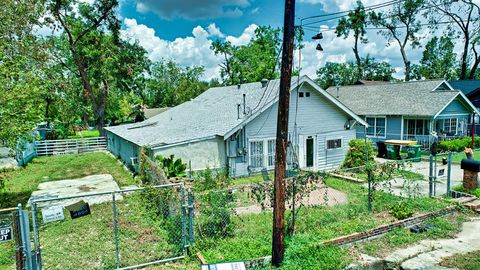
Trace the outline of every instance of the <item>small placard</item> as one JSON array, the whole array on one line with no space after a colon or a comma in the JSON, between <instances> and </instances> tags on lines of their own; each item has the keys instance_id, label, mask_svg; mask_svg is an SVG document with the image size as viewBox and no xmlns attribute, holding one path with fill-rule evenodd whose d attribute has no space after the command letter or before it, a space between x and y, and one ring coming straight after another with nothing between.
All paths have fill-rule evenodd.
<instances>
[{"instance_id":1,"label":"small placard","mask_svg":"<svg viewBox=\"0 0 480 270\"><path fill-rule=\"evenodd\" d=\"M201 266L201 270L246 270L246 267L244 262L230 262L228 263L223 263L213 264L203 265Z\"/></svg>"},{"instance_id":2,"label":"small placard","mask_svg":"<svg viewBox=\"0 0 480 270\"><path fill-rule=\"evenodd\" d=\"M445 169L439 169L438 174L439 178L441 176L445 176Z\"/></svg>"},{"instance_id":3,"label":"small placard","mask_svg":"<svg viewBox=\"0 0 480 270\"><path fill-rule=\"evenodd\" d=\"M12 228L10 227L1 227L0 230L0 242L4 242L12 240Z\"/></svg>"},{"instance_id":4,"label":"small placard","mask_svg":"<svg viewBox=\"0 0 480 270\"><path fill-rule=\"evenodd\" d=\"M44 224L45 223L64 220L64 212L62 207L52 207L48 208L42 209L42 214Z\"/></svg>"},{"instance_id":5,"label":"small placard","mask_svg":"<svg viewBox=\"0 0 480 270\"><path fill-rule=\"evenodd\" d=\"M66 206L66 209L69 210L70 214L72 219L75 219L84 216L88 215L92 212L90 212L89 204L82 200L78 202L69 206Z\"/></svg>"}]
</instances>

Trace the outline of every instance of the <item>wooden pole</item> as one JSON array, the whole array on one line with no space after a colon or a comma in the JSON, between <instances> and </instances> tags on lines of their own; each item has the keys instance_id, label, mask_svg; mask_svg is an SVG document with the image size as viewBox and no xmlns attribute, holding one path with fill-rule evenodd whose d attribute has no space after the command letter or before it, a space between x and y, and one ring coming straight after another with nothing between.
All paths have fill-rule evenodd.
<instances>
[{"instance_id":1,"label":"wooden pole","mask_svg":"<svg viewBox=\"0 0 480 270\"><path fill-rule=\"evenodd\" d=\"M286 165L286 159L288 139L288 123L289 105L293 55L293 48L295 31L294 27L295 5L295 0L285 0L285 7L283 41L282 60L278 107L277 122L276 152L275 161L274 199L273 220L272 255L272 266L280 266L284 257L284 236L285 214L285 187Z\"/></svg>"},{"instance_id":2,"label":"wooden pole","mask_svg":"<svg viewBox=\"0 0 480 270\"><path fill-rule=\"evenodd\" d=\"M473 112L472 117L472 122L471 135L472 139L471 144L471 148L474 149L474 144L475 128L475 112Z\"/></svg>"}]
</instances>

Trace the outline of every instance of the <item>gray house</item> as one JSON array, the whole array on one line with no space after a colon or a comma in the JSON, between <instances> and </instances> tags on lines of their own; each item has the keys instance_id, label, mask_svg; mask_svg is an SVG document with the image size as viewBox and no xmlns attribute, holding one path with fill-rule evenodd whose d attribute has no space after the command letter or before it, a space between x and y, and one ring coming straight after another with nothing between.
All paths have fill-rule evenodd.
<instances>
[{"instance_id":1,"label":"gray house","mask_svg":"<svg viewBox=\"0 0 480 270\"><path fill-rule=\"evenodd\" d=\"M393 139L415 140L426 147L430 144L432 137L430 133L434 130L441 136L448 139L467 135L467 128L469 117L473 112L478 113L476 108L462 92L455 89L447 82L443 80L431 80L427 81L421 81L398 83L385 83L355 86L330 87L326 90L362 118L370 125L367 129L357 128L357 136L370 138L374 141Z\"/></svg>"},{"instance_id":2,"label":"gray house","mask_svg":"<svg viewBox=\"0 0 480 270\"><path fill-rule=\"evenodd\" d=\"M232 86L211 88L191 101L184 103L143 122L112 127L107 127L108 148L113 154L121 158L126 164L134 165L141 146L147 146L153 150L154 155L167 156L173 154L186 162L193 171L209 168L228 168L231 176L242 176L265 169L269 170L274 168L277 107L279 80L273 80ZM289 161L297 163L302 169L319 170L338 166L343 160L350 140L355 138L355 126L367 123L317 85L309 77L304 76L299 80L293 80L290 103L289 124L289 134L290 142Z\"/></svg>"}]
</instances>

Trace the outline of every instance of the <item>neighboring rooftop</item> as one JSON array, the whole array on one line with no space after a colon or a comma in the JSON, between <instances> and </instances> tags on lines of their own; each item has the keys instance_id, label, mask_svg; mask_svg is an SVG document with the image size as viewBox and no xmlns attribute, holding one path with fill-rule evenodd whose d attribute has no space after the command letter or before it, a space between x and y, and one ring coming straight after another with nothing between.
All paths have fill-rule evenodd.
<instances>
[{"instance_id":1,"label":"neighboring rooftop","mask_svg":"<svg viewBox=\"0 0 480 270\"><path fill-rule=\"evenodd\" d=\"M443 80L430 80L426 81L420 81L397 83L387 83L367 85L349 86L339 86L337 97L337 88L333 86L326 90L333 96L338 98L342 103L348 107L355 113L359 115L405 115L428 116L433 116L440 111L460 93L455 90L451 90L446 87L448 85L442 85ZM432 91L438 87L437 91Z\"/></svg>"},{"instance_id":2,"label":"neighboring rooftop","mask_svg":"<svg viewBox=\"0 0 480 270\"><path fill-rule=\"evenodd\" d=\"M461 91L466 95L468 96L468 95L476 90L480 90L480 80L457 80L453 81L449 81L449 84L455 89L457 89Z\"/></svg>"},{"instance_id":3,"label":"neighboring rooftop","mask_svg":"<svg viewBox=\"0 0 480 270\"><path fill-rule=\"evenodd\" d=\"M163 107L161 108L148 108L144 110L145 118L145 119L149 119L168 110L172 107Z\"/></svg>"}]
</instances>

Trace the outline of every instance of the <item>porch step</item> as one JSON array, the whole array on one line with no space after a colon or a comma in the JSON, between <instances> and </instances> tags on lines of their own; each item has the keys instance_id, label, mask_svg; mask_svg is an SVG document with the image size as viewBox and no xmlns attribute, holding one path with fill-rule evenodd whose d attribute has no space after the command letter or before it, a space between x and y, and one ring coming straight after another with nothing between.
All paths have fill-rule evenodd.
<instances>
[{"instance_id":1,"label":"porch step","mask_svg":"<svg viewBox=\"0 0 480 270\"><path fill-rule=\"evenodd\" d=\"M463 204L467 207L473 210L479 210L480 208L480 200L476 200Z\"/></svg>"}]
</instances>

